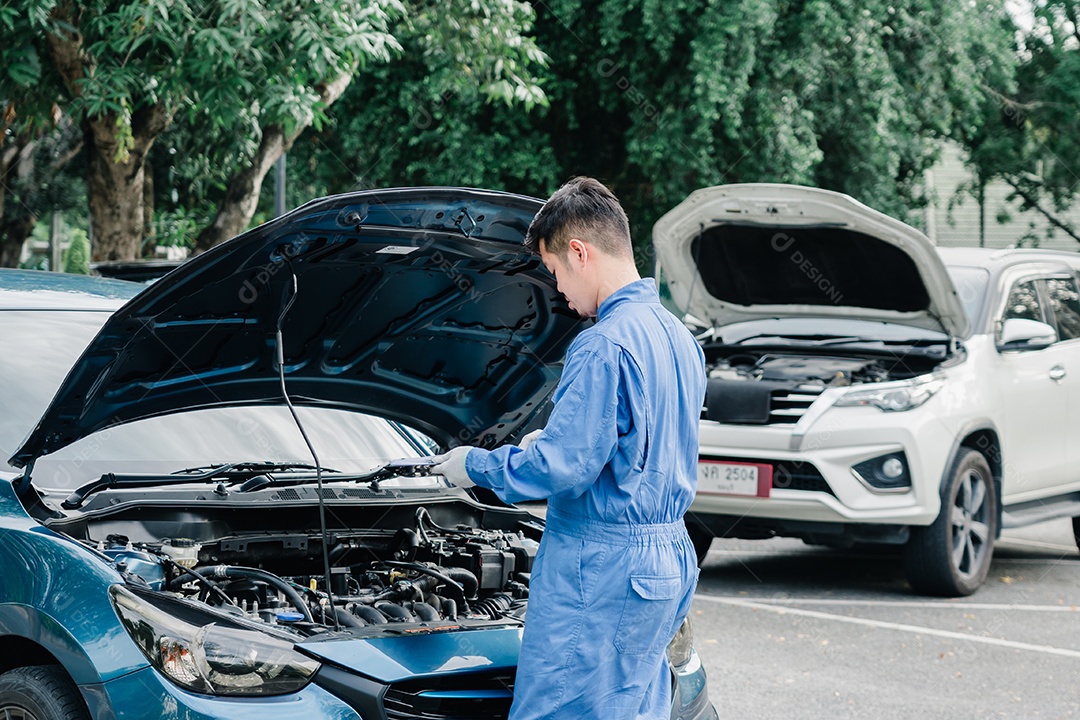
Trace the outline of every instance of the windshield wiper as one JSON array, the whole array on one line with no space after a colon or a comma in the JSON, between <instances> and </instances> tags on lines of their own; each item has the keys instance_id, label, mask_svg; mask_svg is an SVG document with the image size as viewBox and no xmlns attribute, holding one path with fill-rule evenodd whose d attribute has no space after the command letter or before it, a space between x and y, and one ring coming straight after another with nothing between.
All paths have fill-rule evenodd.
<instances>
[{"instance_id":1,"label":"windshield wiper","mask_svg":"<svg viewBox=\"0 0 1080 720\"><path fill-rule=\"evenodd\" d=\"M153 487L228 480L234 483L243 482L270 472L280 472L294 470L316 470L314 466L297 463L244 462L220 464L181 470L168 475L148 474L127 474L105 473L97 479L81 486L71 493L60 505L65 509L71 510L80 508L89 496L103 490L118 487ZM326 472L340 472L329 468L322 468Z\"/></svg>"},{"instance_id":2,"label":"windshield wiper","mask_svg":"<svg viewBox=\"0 0 1080 720\"><path fill-rule=\"evenodd\" d=\"M296 470L319 470L315 465L302 463L248 462L230 463L213 464L174 471L172 475L196 473L204 473L208 471L218 471L218 475L224 475L249 472L276 472ZM321 471L336 473L341 471L332 468L322 467Z\"/></svg>"}]
</instances>

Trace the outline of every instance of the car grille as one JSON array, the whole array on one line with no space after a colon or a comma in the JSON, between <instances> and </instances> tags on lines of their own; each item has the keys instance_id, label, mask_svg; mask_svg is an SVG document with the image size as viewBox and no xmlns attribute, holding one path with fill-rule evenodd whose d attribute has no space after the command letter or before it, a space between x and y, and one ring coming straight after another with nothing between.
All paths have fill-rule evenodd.
<instances>
[{"instance_id":1,"label":"car grille","mask_svg":"<svg viewBox=\"0 0 1080 720\"><path fill-rule=\"evenodd\" d=\"M507 718L512 700L512 675L484 675L473 677L456 675L450 679L427 679L394 684L386 692L383 699L385 712L388 720L502 720Z\"/></svg>"},{"instance_id":2,"label":"car grille","mask_svg":"<svg viewBox=\"0 0 1080 720\"><path fill-rule=\"evenodd\" d=\"M771 487L775 489L822 492L836 497L834 492L818 469L810 462L786 460L779 460L705 456L701 456L702 460L725 462L763 464L772 466L773 470Z\"/></svg>"},{"instance_id":3,"label":"car grille","mask_svg":"<svg viewBox=\"0 0 1080 720\"><path fill-rule=\"evenodd\" d=\"M820 386L804 386L789 390L785 389L774 390L770 393L769 424L794 424L804 415L814 401L818 399L824 388Z\"/></svg>"}]
</instances>

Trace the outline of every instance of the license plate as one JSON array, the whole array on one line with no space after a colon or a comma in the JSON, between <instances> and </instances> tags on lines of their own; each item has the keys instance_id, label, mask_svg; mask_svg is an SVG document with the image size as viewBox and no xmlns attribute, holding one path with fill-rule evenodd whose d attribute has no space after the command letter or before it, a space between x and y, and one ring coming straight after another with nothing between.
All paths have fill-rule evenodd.
<instances>
[{"instance_id":1,"label":"license plate","mask_svg":"<svg viewBox=\"0 0 1080 720\"><path fill-rule=\"evenodd\" d=\"M769 497L772 480L772 466L765 464L740 463L698 460L698 493L724 494L757 497Z\"/></svg>"}]
</instances>

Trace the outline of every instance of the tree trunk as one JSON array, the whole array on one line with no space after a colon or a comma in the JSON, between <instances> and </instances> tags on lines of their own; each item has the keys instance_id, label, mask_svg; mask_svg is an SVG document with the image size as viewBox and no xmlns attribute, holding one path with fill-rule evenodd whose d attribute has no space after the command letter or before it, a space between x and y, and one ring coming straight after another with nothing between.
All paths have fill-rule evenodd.
<instances>
[{"instance_id":1,"label":"tree trunk","mask_svg":"<svg viewBox=\"0 0 1080 720\"><path fill-rule=\"evenodd\" d=\"M118 117L112 113L86 119L85 134L89 156L88 198L94 239L93 260L131 260L139 256L144 228L143 192L146 155L157 136L169 126L173 112L162 103L139 106L133 97L136 108L131 117L131 145L121 151ZM53 64L60 73L69 91L76 97L80 94L80 81L94 70L90 59L83 52L81 35L76 30L50 33L48 39ZM72 8L62 3L53 10L53 18L77 29L79 20L71 17Z\"/></svg>"},{"instance_id":2,"label":"tree trunk","mask_svg":"<svg viewBox=\"0 0 1080 720\"><path fill-rule=\"evenodd\" d=\"M250 165L240 170L230 179L225 197L220 205L213 221L199 233L195 243L195 252L200 253L246 230L256 210L264 179L279 157L286 153L307 126L299 126L288 136L282 127L274 125L263 128L262 141ZM339 98L352 80L354 69L331 81L317 88L324 107L329 106Z\"/></svg>"},{"instance_id":3,"label":"tree trunk","mask_svg":"<svg viewBox=\"0 0 1080 720\"><path fill-rule=\"evenodd\" d=\"M156 252L156 240L154 226L155 205L153 171L148 160L144 165L143 206L143 242L140 251L140 257L153 257Z\"/></svg>"},{"instance_id":4,"label":"tree trunk","mask_svg":"<svg viewBox=\"0 0 1080 720\"><path fill-rule=\"evenodd\" d=\"M38 218L29 212L12 212L10 217L5 217L0 224L0 237L2 241L0 245L0 267L6 267L11 268L18 267L23 245L32 232Z\"/></svg>"},{"instance_id":5,"label":"tree trunk","mask_svg":"<svg viewBox=\"0 0 1080 720\"><path fill-rule=\"evenodd\" d=\"M23 244L33 228L37 218L27 208L17 201L9 208L6 204L7 189L15 177L29 171L25 164L33 157L34 141L28 136L19 136L12 144L5 146L0 155L0 267L18 267Z\"/></svg>"},{"instance_id":6,"label":"tree trunk","mask_svg":"<svg viewBox=\"0 0 1080 720\"><path fill-rule=\"evenodd\" d=\"M89 176L87 181L89 206L94 233L93 261L130 260L137 258L141 245L143 225L143 166L141 157L130 154L126 162L118 162L116 158L117 144L115 119L105 117L89 121Z\"/></svg>"},{"instance_id":7,"label":"tree trunk","mask_svg":"<svg viewBox=\"0 0 1080 720\"><path fill-rule=\"evenodd\" d=\"M264 178L279 157L286 151L284 130L278 126L264 128L261 142L251 164L232 176L225 196L212 222L200 232L195 241L195 252L200 253L246 230L256 210Z\"/></svg>"}]
</instances>

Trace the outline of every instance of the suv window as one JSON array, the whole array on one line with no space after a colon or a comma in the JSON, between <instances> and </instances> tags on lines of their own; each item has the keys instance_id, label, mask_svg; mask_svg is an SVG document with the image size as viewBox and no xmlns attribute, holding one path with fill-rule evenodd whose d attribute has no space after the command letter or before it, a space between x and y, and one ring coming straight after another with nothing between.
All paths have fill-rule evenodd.
<instances>
[{"instance_id":1,"label":"suv window","mask_svg":"<svg viewBox=\"0 0 1080 720\"><path fill-rule=\"evenodd\" d=\"M1058 333L1060 340L1068 340L1080 337L1080 292L1078 292L1075 280L1071 278L1051 278L1046 280L1046 286L1049 303L1056 323Z\"/></svg>"},{"instance_id":2,"label":"suv window","mask_svg":"<svg viewBox=\"0 0 1080 720\"><path fill-rule=\"evenodd\" d=\"M1012 288L1008 297L1002 319L1006 320L1015 318L1033 320L1040 322L1044 321L1040 304L1036 281L1030 280L1016 283Z\"/></svg>"}]
</instances>

